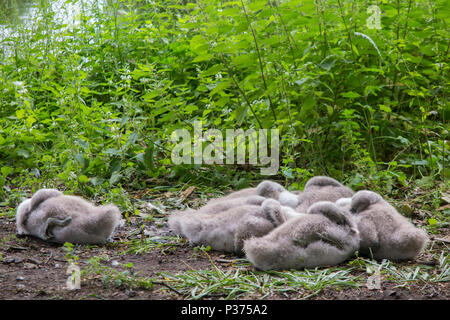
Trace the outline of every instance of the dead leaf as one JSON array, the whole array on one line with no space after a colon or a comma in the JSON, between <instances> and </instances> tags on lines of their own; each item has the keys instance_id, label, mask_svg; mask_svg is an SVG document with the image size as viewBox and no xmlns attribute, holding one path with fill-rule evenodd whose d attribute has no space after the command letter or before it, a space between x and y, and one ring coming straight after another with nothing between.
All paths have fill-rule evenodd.
<instances>
[{"instance_id":1,"label":"dead leaf","mask_svg":"<svg viewBox=\"0 0 450 320\"><path fill-rule=\"evenodd\" d=\"M450 194L446 193L441 193L441 199L445 201L445 202L450 204Z\"/></svg>"},{"instance_id":2,"label":"dead leaf","mask_svg":"<svg viewBox=\"0 0 450 320\"><path fill-rule=\"evenodd\" d=\"M183 201L189 197L193 192L195 190L195 186L190 186L192 187L188 187L185 191L181 192L182 197L182 201Z\"/></svg>"},{"instance_id":3,"label":"dead leaf","mask_svg":"<svg viewBox=\"0 0 450 320\"><path fill-rule=\"evenodd\" d=\"M450 209L450 204L449 204L442 206L437 209L438 211L442 211L446 209Z\"/></svg>"},{"instance_id":4,"label":"dead leaf","mask_svg":"<svg viewBox=\"0 0 450 320\"><path fill-rule=\"evenodd\" d=\"M169 192L171 191L167 192L163 195L165 198L169 198L173 196L173 192Z\"/></svg>"}]
</instances>

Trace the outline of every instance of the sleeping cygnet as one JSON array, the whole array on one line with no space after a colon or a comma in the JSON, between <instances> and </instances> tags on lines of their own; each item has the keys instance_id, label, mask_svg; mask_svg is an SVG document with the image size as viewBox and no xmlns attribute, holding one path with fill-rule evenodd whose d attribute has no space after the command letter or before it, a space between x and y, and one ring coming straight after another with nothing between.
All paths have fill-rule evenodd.
<instances>
[{"instance_id":1,"label":"sleeping cygnet","mask_svg":"<svg viewBox=\"0 0 450 320\"><path fill-rule=\"evenodd\" d=\"M343 185L336 180L325 176L317 176L309 179L304 188L303 192L294 192L288 191L278 184L268 180L259 184L257 188L257 194L266 197L272 198L278 200L281 205L293 208L298 212L302 213L306 212L311 205L320 201L329 201L334 202L340 198L351 197L354 193L351 189Z\"/></svg>"},{"instance_id":2,"label":"sleeping cygnet","mask_svg":"<svg viewBox=\"0 0 450 320\"><path fill-rule=\"evenodd\" d=\"M306 214L290 220L282 224L263 237L247 239L244 243L244 251L248 260L254 264L256 268L264 270L276 269L277 270L311 268L319 266L327 266L339 264L353 255L359 246L359 234L352 216L349 212L341 209L331 202L324 201L313 204Z\"/></svg>"},{"instance_id":3,"label":"sleeping cygnet","mask_svg":"<svg viewBox=\"0 0 450 320\"><path fill-rule=\"evenodd\" d=\"M168 221L169 227L178 235L186 237L186 235L183 230L184 229L183 224L188 223L187 221L194 219L195 220L202 216L208 216L222 213L232 208L244 206L260 206L261 204L266 198L256 195L252 195L244 196L245 192L238 197L226 197L209 200L205 205L196 210L190 208L183 210L179 210L174 212L169 216ZM195 215L195 218L191 218L190 215ZM241 212L246 212L243 209Z\"/></svg>"},{"instance_id":4,"label":"sleeping cygnet","mask_svg":"<svg viewBox=\"0 0 450 320\"><path fill-rule=\"evenodd\" d=\"M322 201L327 201L334 202L341 198L345 198L352 197L354 193L351 189L343 185L335 179L329 177L323 176L317 176L310 179L306 184L302 193L298 197L298 204L295 209L299 212L306 212L311 205L317 202Z\"/></svg>"},{"instance_id":5,"label":"sleeping cygnet","mask_svg":"<svg viewBox=\"0 0 450 320\"><path fill-rule=\"evenodd\" d=\"M374 192L366 190L362 190L357 192L351 199L340 199L337 203L338 206L350 208L356 222L361 237L360 248L360 254L377 259L403 260L412 259L420 253L428 241L425 231L416 227L403 216L392 206L378 194Z\"/></svg>"},{"instance_id":6,"label":"sleeping cygnet","mask_svg":"<svg viewBox=\"0 0 450 320\"><path fill-rule=\"evenodd\" d=\"M185 213L174 213L169 218L169 227L176 233L187 238L192 244L199 245L209 245L212 249L227 252L233 252L237 254L242 254L242 249L243 241L249 237L254 236L262 236L269 232L277 226L293 216L300 215L290 208L284 207L274 213L271 206L273 199L268 199L261 205L247 205L237 206L216 214L205 213L200 211Z\"/></svg>"},{"instance_id":7,"label":"sleeping cygnet","mask_svg":"<svg viewBox=\"0 0 450 320\"><path fill-rule=\"evenodd\" d=\"M243 196L236 197L224 197L210 200L210 201L196 211L209 214L216 214L227 210L231 208L246 205L261 205L266 198L258 195L253 195Z\"/></svg>"},{"instance_id":8,"label":"sleeping cygnet","mask_svg":"<svg viewBox=\"0 0 450 320\"><path fill-rule=\"evenodd\" d=\"M68 242L82 244L104 244L109 240L120 221L121 215L119 210L115 205L95 206L91 203L79 197L66 195L57 190L51 189L41 189L34 194L32 198L24 201L18 206L16 216L16 224L18 234L35 236L44 240L60 243Z\"/></svg>"}]
</instances>

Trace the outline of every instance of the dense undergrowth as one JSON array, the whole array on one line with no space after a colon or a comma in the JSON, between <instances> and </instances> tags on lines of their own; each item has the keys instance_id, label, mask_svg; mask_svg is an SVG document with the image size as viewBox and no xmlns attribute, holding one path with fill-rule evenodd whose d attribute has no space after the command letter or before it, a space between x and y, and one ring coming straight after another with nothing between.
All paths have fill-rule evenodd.
<instances>
[{"instance_id":1,"label":"dense undergrowth","mask_svg":"<svg viewBox=\"0 0 450 320\"><path fill-rule=\"evenodd\" d=\"M163 185L178 188L187 185L239 188L261 178L258 167L247 165L175 165L170 161L171 133L176 129L185 128L191 131L195 120L203 122L203 129L280 129L280 169L278 178L285 179L287 186L298 189L311 175L324 174L340 179L356 189L364 187L388 194L418 181L433 187L446 182L450 174L449 105L449 10L447 1L403 0L394 1L306 0L302 1L136 0L75 0L59 1L67 8L81 8L69 19L61 19L51 1L39 0L27 23L13 21L17 1L4 1L0 16L1 22L9 26L0 30L0 202L13 207L25 190L54 186L89 196L106 193L111 197L120 196L122 190L139 189ZM378 8L380 15L379 28L374 27Z\"/></svg>"}]
</instances>

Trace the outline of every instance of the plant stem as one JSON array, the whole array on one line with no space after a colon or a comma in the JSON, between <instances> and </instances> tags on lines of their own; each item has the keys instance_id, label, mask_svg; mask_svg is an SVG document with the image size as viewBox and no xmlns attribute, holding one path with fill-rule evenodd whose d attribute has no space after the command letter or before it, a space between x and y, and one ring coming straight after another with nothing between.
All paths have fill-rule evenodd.
<instances>
[{"instance_id":1,"label":"plant stem","mask_svg":"<svg viewBox=\"0 0 450 320\"><path fill-rule=\"evenodd\" d=\"M257 121L260 128L263 129L263 127L259 119L253 109L249 100L247 96L243 90L239 85L231 69L226 61L226 60L221 54L220 56L221 60L227 69L228 72L235 85L236 86L243 97L247 105L251 111Z\"/></svg>"},{"instance_id":2,"label":"plant stem","mask_svg":"<svg viewBox=\"0 0 450 320\"><path fill-rule=\"evenodd\" d=\"M339 7L340 9L341 17L343 21L345 29L347 33L348 38L350 46L351 46L351 51L354 62L356 62L356 58L353 50L353 46L351 36L346 22L345 17L343 10L342 4L340 0L338 0Z\"/></svg>"},{"instance_id":3,"label":"plant stem","mask_svg":"<svg viewBox=\"0 0 450 320\"><path fill-rule=\"evenodd\" d=\"M275 121L277 121L277 119L272 100L271 95L269 94L267 85L265 77L263 64L261 55L259 47L257 40L255 31L252 26L245 7L243 0L240 0L244 13L253 37L256 49L258 55L258 59L260 68L261 75L263 82L266 94L269 100L269 106L272 112Z\"/></svg>"}]
</instances>

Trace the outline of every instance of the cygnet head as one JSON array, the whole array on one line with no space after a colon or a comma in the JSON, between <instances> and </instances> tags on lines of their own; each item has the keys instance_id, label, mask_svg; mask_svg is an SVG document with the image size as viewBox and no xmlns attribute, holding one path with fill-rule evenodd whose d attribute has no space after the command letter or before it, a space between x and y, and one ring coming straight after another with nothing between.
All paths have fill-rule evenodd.
<instances>
[{"instance_id":1,"label":"cygnet head","mask_svg":"<svg viewBox=\"0 0 450 320\"><path fill-rule=\"evenodd\" d=\"M279 194L285 190L286 189L279 184L268 180L266 180L262 182L257 186L257 194L264 197L269 198L278 199Z\"/></svg>"},{"instance_id":2,"label":"cygnet head","mask_svg":"<svg viewBox=\"0 0 450 320\"><path fill-rule=\"evenodd\" d=\"M18 233L19 234L26 234L27 232L25 227L26 221L26 217L28 214L30 209L31 199L26 199L18 206L16 214L16 225Z\"/></svg>"}]
</instances>

